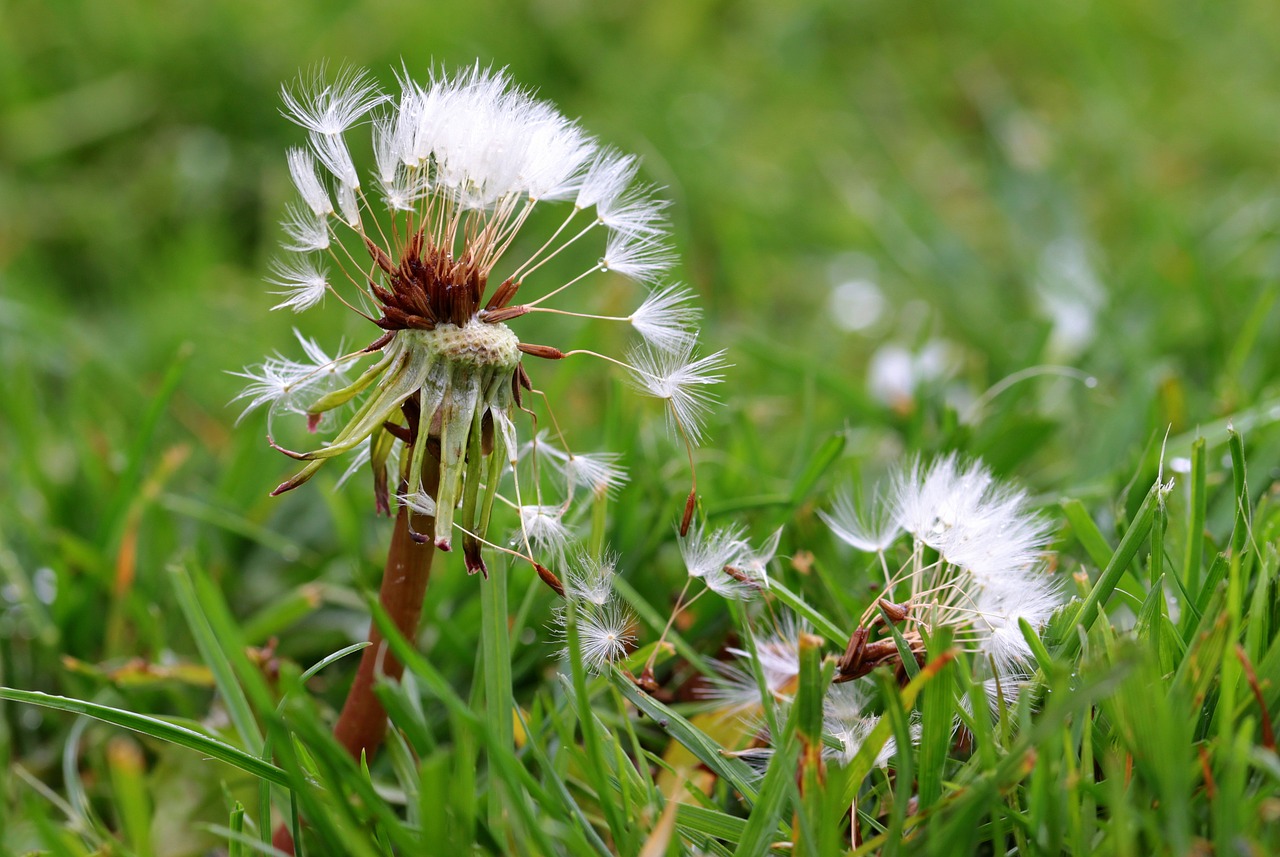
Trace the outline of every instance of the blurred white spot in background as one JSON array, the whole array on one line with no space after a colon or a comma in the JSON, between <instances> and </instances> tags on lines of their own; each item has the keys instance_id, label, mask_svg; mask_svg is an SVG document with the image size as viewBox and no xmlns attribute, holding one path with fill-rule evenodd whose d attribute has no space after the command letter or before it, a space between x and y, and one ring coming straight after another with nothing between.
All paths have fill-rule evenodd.
<instances>
[{"instance_id":1,"label":"blurred white spot in background","mask_svg":"<svg viewBox=\"0 0 1280 857\"><path fill-rule=\"evenodd\" d=\"M877 281L877 269L875 261L865 254L850 252L836 257L828 267L828 276L832 287L829 299L829 307L832 318L837 327L848 332L867 333L885 318L888 303Z\"/></svg>"},{"instance_id":2,"label":"blurred white spot in background","mask_svg":"<svg viewBox=\"0 0 1280 857\"><path fill-rule=\"evenodd\" d=\"M1040 256L1035 287L1042 313L1053 325L1048 346L1048 359L1066 361L1078 356L1095 339L1097 315L1105 303L1105 291L1089 259L1084 243L1076 237L1063 237L1049 244Z\"/></svg>"},{"instance_id":3,"label":"blurred white spot in background","mask_svg":"<svg viewBox=\"0 0 1280 857\"><path fill-rule=\"evenodd\" d=\"M868 389L871 395L886 405L900 411L910 410L914 405L915 396L921 388L949 378L959 367L962 355L954 344L944 339L937 338L927 341L921 348L913 350L896 343L887 343L875 352L868 367Z\"/></svg>"}]
</instances>

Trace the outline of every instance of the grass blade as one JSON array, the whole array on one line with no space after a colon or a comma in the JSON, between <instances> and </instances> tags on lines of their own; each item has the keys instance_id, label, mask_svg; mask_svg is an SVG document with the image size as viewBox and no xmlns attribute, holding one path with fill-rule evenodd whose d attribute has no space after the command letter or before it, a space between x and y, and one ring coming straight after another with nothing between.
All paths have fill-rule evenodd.
<instances>
[{"instance_id":1,"label":"grass blade","mask_svg":"<svg viewBox=\"0 0 1280 857\"><path fill-rule=\"evenodd\" d=\"M254 776L287 788L292 783L285 771L233 746L190 729L153 717L90 702L38 692L0 687L0 699L26 703L90 717L135 731L154 738L188 748L228 764Z\"/></svg>"},{"instance_id":2,"label":"grass blade","mask_svg":"<svg viewBox=\"0 0 1280 857\"><path fill-rule=\"evenodd\" d=\"M232 723L246 748L255 755L261 755L264 740L248 700L223 649L223 641L232 642L238 635L220 637L214 630L206 612L202 607L187 569L182 566L173 566L168 571L177 599L202 658L209 667Z\"/></svg>"},{"instance_id":3,"label":"grass blade","mask_svg":"<svg viewBox=\"0 0 1280 857\"><path fill-rule=\"evenodd\" d=\"M1062 658L1071 658L1079 651L1080 641L1075 629L1081 625L1087 633L1097 619L1101 607L1105 604L1121 578L1138 553L1139 547L1150 531L1157 506L1161 499L1163 486L1157 483L1149 491L1139 508L1134 521L1126 532L1114 554L1085 600L1075 612L1070 622L1062 626L1062 637L1059 653Z\"/></svg>"}]
</instances>

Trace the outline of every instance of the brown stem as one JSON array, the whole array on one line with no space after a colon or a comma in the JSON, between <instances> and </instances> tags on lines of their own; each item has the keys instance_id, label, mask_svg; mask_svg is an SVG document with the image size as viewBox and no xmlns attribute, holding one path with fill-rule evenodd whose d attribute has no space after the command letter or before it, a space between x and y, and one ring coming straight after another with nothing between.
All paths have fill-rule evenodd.
<instances>
[{"instance_id":1,"label":"brown stem","mask_svg":"<svg viewBox=\"0 0 1280 857\"><path fill-rule=\"evenodd\" d=\"M414 638L421 613L434 551L432 540L419 544L410 536L409 519L412 515L414 532L433 532L433 519L411 514L405 505L401 505L396 520L380 590L380 601L402 635L409 639ZM357 761L364 755L370 758L384 740L387 724L385 711L373 691L375 679L379 674L398 681L405 667L387 650L382 634L372 622L369 633L370 646L363 650L358 670L334 730L335 737Z\"/></svg>"},{"instance_id":2,"label":"brown stem","mask_svg":"<svg viewBox=\"0 0 1280 857\"><path fill-rule=\"evenodd\" d=\"M409 639L415 638L434 553L433 540L428 539L423 543L416 542L410 533L430 533L434 531L433 517L417 515L401 504L396 518L379 593L380 602L402 635ZM335 737L358 763L362 756L370 760L383 741L387 727L386 711L373 692L376 677L383 676L397 680L403 675L404 667L389 651L376 624L371 622L369 634L370 646L364 649L356 675L334 729ZM288 825L283 823L277 827L273 837L273 845L286 853L294 854L292 837ZM423 485L436 485L439 480L439 464L433 456L426 455L423 470Z\"/></svg>"}]
</instances>

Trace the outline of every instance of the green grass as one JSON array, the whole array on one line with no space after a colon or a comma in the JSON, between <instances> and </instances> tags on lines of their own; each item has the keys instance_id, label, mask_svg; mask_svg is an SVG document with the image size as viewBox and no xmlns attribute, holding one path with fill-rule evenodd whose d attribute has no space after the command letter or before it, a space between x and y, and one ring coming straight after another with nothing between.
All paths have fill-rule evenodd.
<instances>
[{"instance_id":1,"label":"green grass","mask_svg":"<svg viewBox=\"0 0 1280 857\"><path fill-rule=\"evenodd\" d=\"M846 853L855 826L865 853L1109 854L1279 852L1280 774L1271 721L1280 711L1276 474L1280 471L1276 157L1280 14L1272 4L767 2L259 4L220 2L160 12L148 4L18 3L0 7L0 679L0 854L262 854L273 823L305 817L304 853L419 853L754 854L783 841L805 854ZM705 341L733 362L698 465L702 511L713 524L744 524L755 544L784 527L769 607L738 611L707 595L674 628L658 660L659 696L559 659L548 628L555 599L523 565L497 568L485 583L448 557L433 573L420 638L399 644L407 678L380 689L396 727L383 754L362 767L329 737L367 623L390 523L375 518L361 477L340 491L329 471L286 497L268 498L291 464L266 446L261 415L236 423L234 370L290 345L294 323L327 344L370 337L338 308L273 315L263 281L289 191L283 151L298 138L278 112L278 84L324 57L367 65L385 81L402 59L420 78L430 64L498 63L612 144L644 155L647 178L669 187L682 265L706 310ZM870 485L907 455L955 450L983 457L999 475L1028 486L1055 528L1056 574L1075 596L1037 644L1037 686L986 718L980 665L936 639L926 666L904 690L886 676L868 679L872 712L887 714L850 765L818 768L803 752L820 734L814 707L880 569L840 546L816 516L845 484ZM616 550L645 657L685 580L674 535L688 472L656 413L611 375L541 367L536 378L583 446L623 452L632 483L579 522L593 550ZM804 664L795 704L770 715L785 748L761 780L736 752L749 735L714 724L691 692L728 645L744 645L783 609L801 614L825 643ZM894 403L870 392L867 367L887 343L918 349L945 340L945 372ZM882 304L842 328L832 294L852 280L874 282ZM1072 339L1041 296L1055 289L1091 321L1091 335ZM586 327L557 326L560 338L617 353L619 344ZM888 737L903 749L889 775L872 763Z\"/></svg>"}]
</instances>

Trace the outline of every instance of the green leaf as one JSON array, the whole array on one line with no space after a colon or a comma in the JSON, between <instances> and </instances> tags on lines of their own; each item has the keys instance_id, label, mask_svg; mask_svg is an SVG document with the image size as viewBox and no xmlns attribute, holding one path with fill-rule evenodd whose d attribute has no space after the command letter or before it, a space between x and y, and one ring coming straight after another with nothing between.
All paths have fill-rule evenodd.
<instances>
[{"instance_id":1,"label":"green leaf","mask_svg":"<svg viewBox=\"0 0 1280 857\"><path fill-rule=\"evenodd\" d=\"M842 647L848 644L850 634L842 630L818 611L807 603L798 595L776 580L770 580L769 591L801 617L810 623L817 632L830 641Z\"/></svg>"},{"instance_id":2,"label":"green leaf","mask_svg":"<svg viewBox=\"0 0 1280 857\"><path fill-rule=\"evenodd\" d=\"M197 596L187 569L182 566L169 567L169 573L175 594L202 658L213 674L215 682L236 732L248 750L256 755L262 755L263 737L251 707L223 648L223 640L235 646L238 635L234 628L221 627L222 636L215 632L209 618ZM230 629L231 637L225 636ZM212 604L207 599L204 604Z\"/></svg>"},{"instance_id":3,"label":"green leaf","mask_svg":"<svg viewBox=\"0 0 1280 857\"><path fill-rule=\"evenodd\" d=\"M703 764L722 777L750 803L754 804L758 797L757 789L750 783L755 778L750 768L741 760L724 755L722 748L715 742L681 715L637 688L632 679L615 669L612 674L614 684L627 699L673 738L695 755Z\"/></svg>"},{"instance_id":4,"label":"green leaf","mask_svg":"<svg viewBox=\"0 0 1280 857\"><path fill-rule=\"evenodd\" d=\"M153 717L90 702L37 692L0 687L0 698L87 716L132 730L156 739L183 746L233 766L254 776L280 786L290 787L291 781L285 771L275 766L226 743L181 726Z\"/></svg>"},{"instance_id":5,"label":"green leaf","mask_svg":"<svg viewBox=\"0 0 1280 857\"><path fill-rule=\"evenodd\" d=\"M941 797L944 770L951 741L954 705L952 671L944 668L938 679L930 682L923 688L921 704L921 721L922 727L919 750L919 764L918 803L920 812L928 811ZM929 641L929 659L934 660L951 646L951 630L947 625L936 628ZM976 717L984 716L983 711L977 711Z\"/></svg>"},{"instance_id":6,"label":"green leaf","mask_svg":"<svg viewBox=\"0 0 1280 857\"><path fill-rule=\"evenodd\" d=\"M1184 573L1186 591L1190 593L1198 593L1200 573L1203 562L1205 523L1207 507L1206 472L1206 443L1204 437L1199 437L1191 445L1191 457L1190 516L1188 521Z\"/></svg>"},{"instance_id":7,"label":"green leaf","mask_svg":"<svg viewBox=\"0 0 1280 857\"><path fill-rule=\"evenodd\" d=\"M1110 561L1114 552L1080 501L1076 499L1068 499L1061 502L1061 507L1077 539L1084 548L1090 559L1098 568L1105 568Z\"/></svg>"},{"instance_id":8,"label":"green leaf","mask_svg":"<svg viewBox=\"0 0 1280 857\"><path fill-rule=\"evenodd\" d=\"M1119 546L1092 589L1066 625L1060 645L1059 655L1064 658L1071 658L1079 651L1080 639L1075 629L1081 625L1087 633L1097 619L1100 609L1107 601L1124 573L1137 555L1139 547L1150 531L1163 486L1157 483L1148 492Z\"/></svg>"},{"instance_id":9,"label":"green leaf","mask_svg":"<svg viewBox=\"0 0 1280 857\"><path fill-rule=\"evenodd\" d=\"M753 856L767 854L772 844L781 838L779 827L785 807L795 798L796 786L797 760L800 750L799 742L792 739L795 734L799 710L798 706L792 708L790 717L783 734L774 744L773 755L759 792L756 796L745 828L735 850L735 855Z\"/></svg>"}]
</instances>

